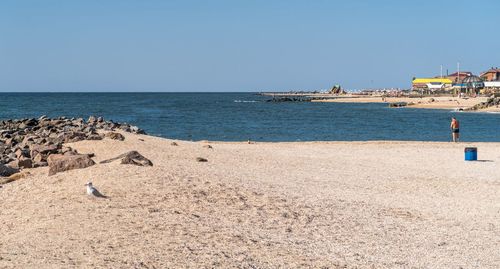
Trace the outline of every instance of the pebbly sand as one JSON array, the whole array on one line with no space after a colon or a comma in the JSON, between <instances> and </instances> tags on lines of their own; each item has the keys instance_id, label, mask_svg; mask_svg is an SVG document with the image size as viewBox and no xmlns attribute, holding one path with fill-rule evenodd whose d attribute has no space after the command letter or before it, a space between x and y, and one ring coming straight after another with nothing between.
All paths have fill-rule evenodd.
<instances>
[{"instance_id":1,"label":"pebbly sand","mask_svg":"<svg viewBox=\"0 0 500 269\"><path fill-rule=\"evenodd\" d=\"M154 162L153 168L122 165L117 162L47 176L48 168L30 169L29 176L3 186L0 191L0 268L500 268L500 143L366 142L240 143L217 143L176 141L178 146L170 145L173 140L124 133L126 140L83 141L71 145L82 153L95 153L97 162L135 149ZM86 196L84 184L91 179L95 186L111 199L94 199ZM464 162L463 148L470 145L478 147L480 162ZM195 162L196 157L208 158L206 163Z\"/></svg>"}]
</instances>

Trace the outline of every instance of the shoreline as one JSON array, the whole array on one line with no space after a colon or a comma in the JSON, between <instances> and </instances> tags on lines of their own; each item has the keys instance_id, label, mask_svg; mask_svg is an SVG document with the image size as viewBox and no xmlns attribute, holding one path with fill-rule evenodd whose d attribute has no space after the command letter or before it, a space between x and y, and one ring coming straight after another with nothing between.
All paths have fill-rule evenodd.
<instances>
[{"instance_id":1,"label":"shoreline","mask_svg":"<svg viewBox=\"0 0 500 269\"><path fill-rule=\"evenodd\" d=\"M351 94L341 95L337 95L321 93L259 93L263 96L278 97L284 98L288 96L310 98L310 102L325 103L384 103L388 104L395 103L407 103L402 107L425 109L447 109L464 111L477 105L487 101L488 97L460 98L453 96L433 96L411 97L394 97L358 95ZM466 112L500 112L500 106L496 106L474 110L469 110Z\"/></svg>"},{"instance_id":2,"label":"shoreline","mask_svg":"<svg viewBox=\"0 0 500 269\"><path fill-rule=\"evenodd\" d=\"M480 97L464 99L465 98L449 97L395 97L347 97L345 98L322 100L314 100L311 102L355 103L398 103L403 102L409 104L405 107L412 108L435 109L455 109L457 110L470 108L487 100L487 97ZM473 111L467 111L472 112L497 111L500 112L500 108L496 107L488 107L490 108Z\"/></svg>"}]
</instances>

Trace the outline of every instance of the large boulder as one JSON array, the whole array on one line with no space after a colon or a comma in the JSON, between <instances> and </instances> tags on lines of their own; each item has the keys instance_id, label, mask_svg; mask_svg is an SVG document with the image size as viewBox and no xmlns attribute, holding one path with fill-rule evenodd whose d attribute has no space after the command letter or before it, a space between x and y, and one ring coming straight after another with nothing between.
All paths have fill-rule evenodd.
<instances>
[{"instance_id":1,"label":"large boulder","mask_svg":"<svg viewBox=\"0 0 500 269\"><path fill-rule=\"evenodd\" d=\"M109 132L105 134L105 137L115 140L124 141L125 139L125 138L122 134L115 132Z\"/></svg>"},{"instance_id":2,"label":"large boulder","mask_svg":"<svg viewBox=\"0 0 500 269\"><path fill-rule=\"evenodd\" d=\"M132 151L125 153L118 156L117 157L106 160L101 161L100 163L108 163L112 162L116 160L121 160L121 164L131 164L141 166L153 166L153 163L142 155L136 151Z\"/></svg>"},{"instance_id":3,"label":"large boulder","mask_svg":"<svg viewBox=\"0 0 500 269\"><path fill-rule=\"evenodd\" d=\"M19 172L19 170L11 167L7 165L1 164L0 165L0 176L3 177L8 177L14 174Z\"/></svg>"},{"instance_id":4,"label":"large boulder","mask_svg":"<svg viewBox=\"0 0 500 269\"><path fill-rule=\"evenodd\" d=\"M76 169L80 169L89 167L95 165L95 163L89 156L84 154L78 155L72 155L52 154L47 159L49 167L49 176L53 175L60 172Z\"/></svg>"}]
</instances>

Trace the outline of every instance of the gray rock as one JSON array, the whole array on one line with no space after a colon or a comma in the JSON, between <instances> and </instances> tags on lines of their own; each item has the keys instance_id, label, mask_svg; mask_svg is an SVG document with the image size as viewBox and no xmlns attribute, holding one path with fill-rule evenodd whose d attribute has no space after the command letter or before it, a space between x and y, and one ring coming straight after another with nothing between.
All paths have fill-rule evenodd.
<instances>
[{"instance_id":1,"label":"gray rock","mask_svg":"<svg viewBox=\"0 0 500 269\"><path fill-rule=\"evenodd\" d=\"M105 137L115 140L124 141L125 139L125 138L122 134L115 132L109 132L107 133L106 133Z\"/></svg>"},{"instance_id":2,"label":"gray rock","mask_svg":"<svg viewBox=\"0 0 500 269\"><path fill-rule=\"evenodd\" d=\"M19 169L16 169L4 164L0 164L0 176L3 177L8 177L14 174L19 172Z\"/></svg>"},{"instance_id":3,"label":"gray rock","mask_svg":"<svg viewBox=\"0 0 500 269\"><path fill-rule=\"evenodd\" d=\"M61 148L63 143L77 142L83 140L99 140L104 138L104 134L100 134L97 130L105 130L113 133L116 129L120 129L130 132L141 134L146 133L139 128L125 123L117 123L110 121L106 121L101 117L90 116L87 122L80 118L68 118L64 117L54 118L49 118L46 116L42 116L38 119L0 120L0 164L11 163L21 167L29 167L31 162L31 166L35 167L44 166L49 156L55 154L76 155L76 151ZM123 140L122 135L109 136L114 139ZM123 161L134 163L138 160L131 158Z\"/></svg>"},{"instance_id":4,"label":"gray rock","mask_svg":"<svg viewBox=\"0 0 500 269\"><path fill-rule=\"evenodd\" d=\"M121 164L131 164L141 166L153 166L153 164L150 160L146 158L136 151L132 151L125 153L118 156L117 157L106 160L104 160L100 162L101 164L108 163L112 162L116 160L121 160Z\"/></svg>"}]
</instances>

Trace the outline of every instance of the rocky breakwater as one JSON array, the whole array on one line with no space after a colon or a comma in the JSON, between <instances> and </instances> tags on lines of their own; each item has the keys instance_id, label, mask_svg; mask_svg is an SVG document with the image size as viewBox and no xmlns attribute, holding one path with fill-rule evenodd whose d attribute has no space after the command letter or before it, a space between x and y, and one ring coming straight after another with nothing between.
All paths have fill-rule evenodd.
<instances>
[{"instance_id":1,"label":"rocky breakwater","mask_svg":"<svg viewBox=\"0 0 500 269\"><path fill-rule=\"evenodd\" d=\"M139 134L145 134L145 132L139 128L128 124L118 123L111 121L106 121L101 117L96 117L92 116L86 121L81 118L68 118L64 117L54 118L50 118L43 116L37 119L6 120L0 121L0 177L8 177L18 172L24 168L33 168L47 166L52 162L57 166L48 173L53 174L64 169L64 167L69 167L70 169L86 167L95 163L89 158L93 156L78 154L75 150L63 144L85 140L100 140L106 137L113 139L121 140L125 139L121 134L112 131L119 130ZM67 159L77 160L76 162L69 164L63 161ZM98 132L98 130L109 131L106 133ZM69 158L63 158L60 156L66 156Z\"/></svg>"},{"instance_id":2,"label":"rocky breakwater","mask_svg":"<svg viewBox=\"0 0 500 269\"><path fill-rule=\"evenodd\" d=\"M491 97L487 99L486 102L482 102L473 106L469 108L464 109L464 111L475 111L485 109L492 107L499 107L500 105L500 97Z\"/></svg>"},{"instance_id":3,"label":"rocky breakwater","mask_svg":"<svg viewBox=\"0 0 500 269\"><path fill-rule=\"evenodd\" d=\"M274 103L293 102L312 102L314 101L327 100L332 98L322 97L306 97L308 96L292 97L285 96L283 97L274 97L271 99L265 101L269 103Z\"/></svg>"}]
</instances>

